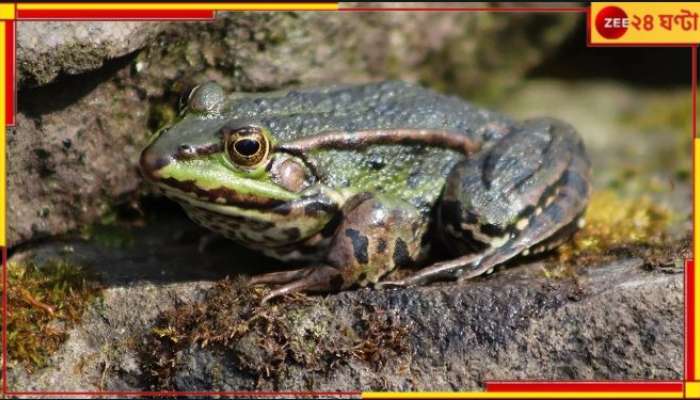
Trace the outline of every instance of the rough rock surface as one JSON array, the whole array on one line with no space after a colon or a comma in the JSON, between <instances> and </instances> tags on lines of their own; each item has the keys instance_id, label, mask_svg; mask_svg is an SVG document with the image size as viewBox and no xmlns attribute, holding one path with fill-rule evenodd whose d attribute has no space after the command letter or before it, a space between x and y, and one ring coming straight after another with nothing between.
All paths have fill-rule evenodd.
<instances>
[{"instance_id":1,"label":"rough rock surface","mask_svg":"<svg viewBox=\"0 0 700 400\"><path fill-rule=\"evenodd\" d=\"M74 75L96 69L113 59L135 51L143 47L168 25L149 22L131 22L127 21L118 23L98 22L53 22L20 22L17 31L17 78L21 87L44 85L54 80L59 74Z\"/></svg>"},{"instance_id":2,"label":"rough rock surface","mask_svg":"<svg viewBox=\"0 0 700 400\"><path fill-rule=\"evenodd\" d=\"M198 253L195 239L202 232L180 216L122 232L128 239L122 247L77 240L57 241L29 248L14 254L10 261L32 258L40 264L54 257L67 257L98 272L106 287L101 300L89 308L80 324L72 329L68 340L51 359L50 366L29 376L18 364L11 368L8 380L11 390L151 390L155 389L200 390L472 390L482 388L486 380L515 379L681 379L683 360L683 274L679 264L688 251L689 242L683 239L668 249L629 248L614 252L587 266L576 267L574 274L556 274L557 262L550 257L500 270L487 277L461 284L437 284L427 287L379 291L367 289L273 303L263 307L269 322L264 337L254 328L226 345L185 344L172 350L175 364L159 365L153 361L155 329L163 320L163 313L178 315L188 310L212 307L213 296L221 296L211 284L225 276L265 269L271 262L229 244L217 243L204 255ZM251 304L232 305L224 308L224 320L236 321ZM280 358L268 347L282 336L293 350ZM222 293L239 300L245 291L233 284ZM383 346L375 350L364 335L374 330ZM168 385L157 386L157 374L169 375ZM293 343L300 340L311 349ZM266 368L278 371L266 375Z\"/></svg>"},{"instance_id":3,"label":"rough rock surface","mask_svg":"<svg viewBox=\"0 0 700 400\"><path fill-rule=\"evenodd\" d=\"M486 94L512 83L559 43L573 27L577 16L564 14L518 15L479 13L387 13L239 12L219 14L215 22L150 23L76 22L18 22L19 103L16 130L8 135L8 241L11 246L33 239L56 234L96 221L116 203L126 201L141 181L135 166L138 155L150 132L173 118L178 97L190 86L208 80L216 80L228 90L258 91L286 86L373 80L392 78L429 82L433 87ZM493 43L504 43L507 36L509 47L493 47Z\"/></svg>"}]
</instances>

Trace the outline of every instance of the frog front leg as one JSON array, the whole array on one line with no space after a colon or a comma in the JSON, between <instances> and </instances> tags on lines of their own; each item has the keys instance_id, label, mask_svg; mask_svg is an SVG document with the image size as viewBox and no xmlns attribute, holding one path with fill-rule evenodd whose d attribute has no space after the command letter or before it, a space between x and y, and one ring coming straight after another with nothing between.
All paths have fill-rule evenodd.
<instances>
[{"instance_id":1,"label":"frog front leg","mask_svg":"<svg viewBox=\"0 0 700 400\"><path fill-rule=\"evenodd\" d=\"M342 220L336 230L323 263L299 269L265 274L251 278L250 284L283 284L263 297L263 303L275 297L297 291L324 292L342 290L356 285L363 287L375 283L383 276L395 268L411 265L423 258L425 251L420 245L427 228L427 219L414 207L404 201L387 196L362 193L349 200L342 210Z\"/></svg>"},{"instance_id":2,"label":"frog front leg","mask_svg":"<svg viewBox=\"0 0 700 400\"><path fill-rule=\"evenodd\" d=\"M582 216L590 194L590 164L580 139L571 126L553 119L538 119L525 122L492 146L456 165L448 179L441 203L438 207L438 231L454 258L434 264L403 280L391 282L383 282L381 286L406 286L426 283L432 280L450 278L469 279L482 274L518 255L549 249L571 236L582 223Z\"/></svg>"}]
</instances>

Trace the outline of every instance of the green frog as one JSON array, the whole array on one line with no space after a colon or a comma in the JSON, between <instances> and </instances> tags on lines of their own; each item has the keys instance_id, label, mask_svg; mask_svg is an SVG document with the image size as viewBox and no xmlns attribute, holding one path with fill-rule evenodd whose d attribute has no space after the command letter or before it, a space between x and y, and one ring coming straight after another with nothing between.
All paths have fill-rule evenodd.
<instances>
[{"instance_id":1,"label":"green frog","mask_svg":"<svg viewBox=\"0 0 700 400\"><path fill-rule=\"evenodd\" d=\"M423 284L439 279L469 279L492 271L494 267L515 257L547 251L567 240L584 223L582 218L590 193L590 164L583 143L573 127L556 119L542 118L519 122L459 99L403 82L392 81L359 85L333 86L264 93L227 93L211 81L194 88L175 123L159 131L140 156L142 176L182 206L192 220L236 242L296 267L253 277L250 284L276 285L262 301L295 291L328 292L360 286L399 287ZM396 267L424 266L404 279L381 280ZM431 246L436 263L425 266Z\"/></svg>"}]
</instances>

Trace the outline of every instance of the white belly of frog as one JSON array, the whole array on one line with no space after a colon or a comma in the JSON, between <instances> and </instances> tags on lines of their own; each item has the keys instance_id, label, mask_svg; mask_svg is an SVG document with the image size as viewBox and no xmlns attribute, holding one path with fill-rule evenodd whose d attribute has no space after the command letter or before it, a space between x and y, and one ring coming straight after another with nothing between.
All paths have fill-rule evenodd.
<instances>
[{"instance_id":1,"label":"white belly of frog","mask_svg":"<svg viewBox=\"0 0 700 400\"><path fill-rule=\"evenodd\" d=\"M203 226L229 239L260 252L269 257L286 262L312 262L320 260L325 253L331 239L320 234L315 235L303 241L300 236L300 231L296 228L280 228L270 222L250 220L239 217L226 216L200 208L182 205L190 219Z\"/></svg>"}]
</instances>

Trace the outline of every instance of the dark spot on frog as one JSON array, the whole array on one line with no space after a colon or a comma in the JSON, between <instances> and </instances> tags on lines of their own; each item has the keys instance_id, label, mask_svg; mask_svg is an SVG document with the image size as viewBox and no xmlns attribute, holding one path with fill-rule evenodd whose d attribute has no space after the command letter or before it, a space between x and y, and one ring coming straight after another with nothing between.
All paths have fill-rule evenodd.
<instances>
[{"instance_id":1,"label":"dark spot on frog","mask_svg":"<svg viewBox=\"0 0 700 400\"><path fill-rule=\"evenodd\" d=\"M249 227L256 230L264 231L274 227L274 223L267 221L259 221L251 219L249 219L243 224L245 224Z\"/></svg>"},{"instance_id":2,"label":"dark spot on frog","mask_svg":"<svg viewBox=\"0 0 700 400\"><path fill-rule=\"evenodd\" d=\"M379 170L383 168L386 164L383 160L377 159L372 159L368 161L368 162L370 169L375 170Z\"/></svg>"},{"instance_id":3,"label":"dark spot on frog","mask_svg":"<svg viewBox=\"0 0 700 400\"><path fill-rule=\"evenodd\" d=\"M273 209L272 210L274 213L282 215L289 215L292 209L292 205L288 202L286 202L281 204Z\"/></svg>"},{"instance_id":4,"label":"dark spot on frog","mask_svg":"<svg viewBox=\"0 0 700 400\"><path fill-rule=\"evenodd\" d=\"M404 267L410 265L412 260L409 255L407 246L405 242L400 238L398 238L395 243L393 258L394 263L396 267Z\"/></svg>"},{"instance_id":5,"label":"dark spot on frog","mask_svg":"<svg viewBox=\"0 0 700 400\"><path fill-rule=\"evenodd\" d=\"M525 218L529 219L529 217L533 215L535 211L535 207L530 205L528 206L527 206L520 212L516 218L516 220L521 220L519 219Z\"/></svg>"},{"instance_id":6,"label":"dark spot on frog","mask_svg":"<svg viewBox=\"0 0 700 400\"><path fill-rule=\"evenodd\" d=\"M343 219L343 212L337 212L333 217L320 232L323 238L327 238L335 234L337 228L340 223Z\"/></svg>"},{"instance_id":7,"label":"dark spot on frog","mask_svg":"<svg viewBox=\"0 0 700 400\"><path fill-rule=\"evenodd\" d=\"M480 225L480 231L485 234L489 236L502 236L506 231L505 229L494 224L487 223Z\"/></svg>"},{"instance_id":8,"label":"dark spot on frog","mask_svg":"<svg viewBox=\"0 0 700 400\"><path fill-rule=\"evenodd\" d=\"M383 254L386 250L387 246L387 244L386 240L382 238L378 238L377 241L377 249L376 249L379 254Z\"/></svg>"},{"instance_id":9,"label":"dark spot on frog","mask_svg":"<svg viewBox=\"0 0 700 400\"><path fill-rule=\"evenodd\" d=\"M290 240L295 241L293 240L297 240L300 238L301 234L299 229L295 227L291 227L293 228L289 228L283 229L282 233Z\"/></svg>"},{"instance_id":10,"label":"dark spot on frog","mask_svg":"<svg viewBox=\"0 0 700 400\"><path fill-rule=\"evenodd\" d=\"M62 141L63 148L67 150L71 148L72 147L72 143L71 139L67 138Z\"/></svg>"},{"instance_id":11,"label":"dark spot on frog","mask_svg":"<svg viewBox=\"0 0 700 400\"><path fill-rule=\"evenodd\" d=\"M362 272L362 273L358 275L357 280L358 282L362 282L363 281L367 278L367 274L366 272Z\"/></svg>"},{"instance_id":12,"label":"dark spot on frog","mask_svg":"<svg viewBox=\"0 0 700 400\"><path fill-rule=\"evenodd\" d=\"M449 221L453 223L464 220L467 224L476 224L478 221L475 214L468 211L463 212L460 203L457 201L449 200L445 200L442 205L441 209L442 221Z\"/></svg>"},{"instance_id":13,"label":"dark spot on frog","mask_svg":"<svg viewBox=\"0 0 700 400\"><path fill-rule=\"evenodd\" d=\"M420 168L416 165L411 170L407 179L407 184L409 188L414 189L418 187L423 181L424 174L421 174Z\"/></svg>"},{"instance_id":14,"label":"dark spot on frog","mask_svg":"<svg viewBox=\"0 0 700 400\"><path fill-rule=\"evenodd\" d=\"M332 213L337 211L337 206L329 199L322 196L304 206L304 211L306 215L315 216L324 213Z\"/></svg>"},{"instance_id":15,"label":"dark spot on frog","mask_svg":"<svg viewBox=\"0 0 700 400\"><path fill-rule=\"evenodd\" d=\"M368 238L359 231L354 229L349 228L345 230L345 235L350 238L353 248L353 253L355 258L359 263L364 264L368 263Z\"/></svg>"}]
</instances>

